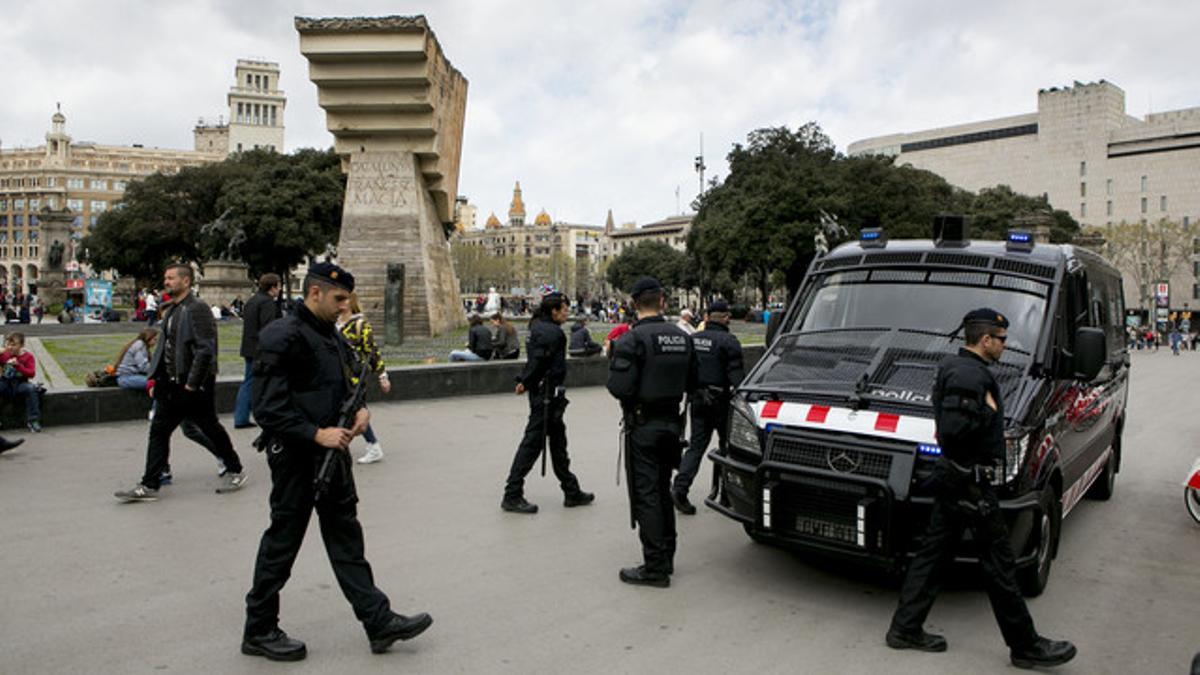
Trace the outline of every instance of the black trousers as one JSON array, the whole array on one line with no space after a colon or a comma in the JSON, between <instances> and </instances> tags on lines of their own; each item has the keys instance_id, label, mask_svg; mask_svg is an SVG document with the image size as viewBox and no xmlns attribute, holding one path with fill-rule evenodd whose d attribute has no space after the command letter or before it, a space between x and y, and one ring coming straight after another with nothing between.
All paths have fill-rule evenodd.
<instances>
[{"instance_id":1,"label":"black trousers","mask_svg":"<svg viewBox=\"0 0 1200 675\"><path fill-rule=\"evenodd\" d=\"M631 504L632 517L637 526L646 568L651 573L672 574L677 535L674 510L670 492L672 471L679 465L681 426L678 416L649 418L627 426L625 436L626 468Z\"/></svg>"},{"instance_id":2,"label":"black trousers","mask_svg":"<svg viewBox=\"0 0 1200 675\"><path fill-rule=\"evenodd\" d=\"M226 431L219 421L215 409L214 381L209 381L200 389L194 392L187 392L183 387L170 382L156 383L154 394L156 403L154 417L151 421L145 470L141 483L147 487L155 489L160 487L159 476L169 466L170 438L174 431L186 420L193 422L201 435L209 441L208 446L186 428L185 433L195 441L203 445L222 462L229 472L242 473L243 467Z\"/></svg>"},{"instance_id":3,"label":"black trousers","mask_svg":"<svg viewBox=\"0 0 1200 675\"><path fill-rule=\"evenodd\" d=\"M369 635L382 628L391 617L390 603L386 595L375 586L371 567L365 558L363 532L357 517L357 498L348 455L340 450L335 457L331 485L319 502L314 500L314 480L324 452L308 448L291 448L275 446L266 452L271 472L272 486L269 500L271 521L261 540L257 556L252 587L246 597L247 615L244 633L247 637L267 633L278 626L279 595L289 577L315 507L325 549L340 588Z\"/></svg>"},{"instance_id":4,"label":"black trousers","mask_svg":"<svg viewBox=\"0 0 1200 675\"><path fill-rule=\"evenodd\" d=\"M542 452L543 434L548 437L550 458L554 473L564 493L571 496L582 491L576 477L570 470L570 460L567 451L567 439L564 418L565 409L569 402L564 396L550 398L548 406L543 401L540 392L529 391L528 396L530 412L525 431L514 457L506 483L504 496L505 500L523 498L525 478L535 465Z\"/></svg>"},{"instance_id":5,"label":"black trousers","mask_svg":"<svg viewBox=\"0 0 1200 675\"><path fill-rule=\"evenodd\" d=\"M1007 528L991 486L982 486L983 502L990 508L970 512L956 503L966 495L950 492L939 496L935 502L929 525L909 569L900 594L899 606L892 620L892 630L913 633L921 629L932 607L965 529L971 529L991 606L1006 643L1010 648L1023 647L1033 642L1037 636L1032 619L1013 575L1014 557L1009 540Z\"/></svg>"},{"instance_id":6,"label":"black trousers","mask_svg":"<svg viewBox=\"0 0 1200 675\"><path fill-rule=\"evenodd\" d=\"M712 404L703 404L694 400L690 407L690 430L689 445L681 460L679 470L675 476L673 489L686 495L699 471L705 454L714 432L718 435L719 446L723 448L727 443L727 434L729 402L727 398Z\"/></svg>"}]
</instances>

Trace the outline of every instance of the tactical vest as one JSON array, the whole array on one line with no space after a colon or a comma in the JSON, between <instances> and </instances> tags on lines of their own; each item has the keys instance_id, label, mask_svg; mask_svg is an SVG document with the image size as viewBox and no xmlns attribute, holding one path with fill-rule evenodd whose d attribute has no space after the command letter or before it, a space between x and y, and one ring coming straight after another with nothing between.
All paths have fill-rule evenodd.
<instances>
[{"instance_id":1,"label":"tactical vest","mask_svg":"<svg viewBox=\"0 0 1200 675\"><path fill-rule=\"evenodd\" d=\"M660 320L640 322L630 331L638 343L639 354L641 358L637 397L639 403L651 405L678 405L686 390L693 348L690 337L679 327Z\"/></svg>"}]
</instances>

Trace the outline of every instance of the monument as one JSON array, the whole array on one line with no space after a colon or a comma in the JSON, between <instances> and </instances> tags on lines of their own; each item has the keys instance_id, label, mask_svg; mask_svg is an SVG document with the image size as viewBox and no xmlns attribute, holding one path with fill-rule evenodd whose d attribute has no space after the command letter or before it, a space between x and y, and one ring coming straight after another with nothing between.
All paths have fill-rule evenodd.
<instances>
[{"instance_id":1,"label":"monument","mask_svg":"<svg viewBox=\"0 0 1200 675\"><path fill-rule=\"evenodd\" d=\"M355 275L359 300L368 319L377 327L376 334L392 344L406 336L434 336L463 324L458 285L443 225L453 222L468 80L449 63L424 16L368 18L295 18L302 54L308 59L310 80L318 87L318 98L348 177L336 260Z\"/></svg>"},{"instance_id":2,"label":"monument","mask_svg":"<svg viewBox=\"0 0 1200 675\"><path fill-rule=\"evenodd\" d=\"M39 297L47 307L64 302L67 296L66 282L67 276L67 266L73 261L74 243L71 238L71 228L76 214L69 209L55 210L44 206L38 215L42 240L41 257L37 282Z\"/></svg>"}]
</instances>

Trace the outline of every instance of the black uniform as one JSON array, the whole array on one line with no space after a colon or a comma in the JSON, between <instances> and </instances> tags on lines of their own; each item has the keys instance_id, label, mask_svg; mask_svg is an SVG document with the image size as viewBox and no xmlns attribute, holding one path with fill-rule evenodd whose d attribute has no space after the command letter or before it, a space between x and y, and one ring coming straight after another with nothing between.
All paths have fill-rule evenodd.
<instances>
[{"instance_id":1,"label":"black uniform","mask_svg":"<svg viewBox=\"0 0 1200 675\"><path fill-rule=\"evenodd\" d=\"M927 530L908 571L890 630L909 636L920 633L965 529L971 529L993 611L1008 646L1014 649L1026 648L1037 640L1034 625L1013 575L1014 557L995 492L985 473L1004 461L1004 420L1002 394L984 359L969 350L963 349L942 362L936 376L932 399L939 443L944 453L937 469L939 488ZM985 401L989 392L997 405L994 411Z\"/></svg>"},{"instance_id":2,"label":"black uniform","mask_svg":"<svg viewBox=\"0 0 1200 675\"><path fill-rule=\"evenodd\" d=\"M690 416L691 428L688 450L684 453L673 487L676 493L686 496L698 471L714 431L718 434L719 443L722 448L726 446L730 398L733 390L744 378L743 354L740 342L724 323L709 321L705 329L691 336L697 367L697 386L690 399Z\"/></svg>"},{"instance_id":3,"label":"black uniform","mask_svg":"<svg viewBox=\"0 0 1200 675\"><path fill-rule=\"evenodd\" d=\"M527 392L530 411L524 435L515 454L505 486L504 501L510 504L523 499L524 479L533 467L542 451L544 438L548 438L550 456L554 472L565 495L570 499L582 494L578 480L570 470L564 414L569 402L565 396L566 358L566 337L560 326L547 317L537 317L529 323L530 334L526 342L527 360L524 370L517 378Z\"/></svg>"},{"instance_id":4,"label":"black uniform","mask_svg":"<svg viewBox=\"0 0 1200 675\"><path fill-rule=\"evenodd\" d=\"M695 366L691 338L680 327L667 323L661 315L639 320L614 346L607 387L611 394L621 402L625 435L625 459L633 522L637 525L644 555L643 574L654 579L664 579L673 573L673 559L676 547L675 519L670 490L672 470L679 466L683 425L679 407L684 394L695 385Z\"/></svg>"},{"instance_id":5,"label":"black uniform","mask_svg":"<svg viewBox=\"0 0 1200 675\"><path fill-rule=\"evenodd\" d=\"M387 596L374 585L371 568L365 558L362 530L356 514L357 497L348 454L336 449L331 484L319 501L314 501L314 479L326 450L313 440L319 428L336 426L339 409L350 393L351 351L332 323L319 320L304 304L298 304L293 313L264 327L254 361L254 416L270 440L265 446L273 484L270 496L271 524L263 535L257 557L252 588L247 596L246 638L266 634L277 628L280 592L288 578L315 506L325 547L340 588L371 637L384 629L393 616Z\"/></svg>"}]
</instances>

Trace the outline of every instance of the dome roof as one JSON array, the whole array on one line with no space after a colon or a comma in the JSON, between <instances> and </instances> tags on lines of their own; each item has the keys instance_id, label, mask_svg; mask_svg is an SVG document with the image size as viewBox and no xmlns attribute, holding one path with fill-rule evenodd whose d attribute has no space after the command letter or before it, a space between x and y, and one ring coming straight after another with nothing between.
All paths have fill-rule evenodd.
<instances>
[{"instance_id":1,"label":"dome roof","mask_svg":"<svg viewBox=\"0 0 1200 675\"><path fill-rule=\"evenodd\" d=\"M542 209L535 219L534 224L540 226L548 226L552 224L552 220L550 216L545 209Z\"/></svg>"},{"instance_id":2,"label":"dome roof","mask_svg":"<svg viewBox=\"0 0 1200 675\"><path fill-rule=\"evenodd\" d=\"M490 215L486 222L485 228L489 229L497 229L501 227L501 223L493 211Z\"/></svg>"},{"instance_id":3,"label":"dome roof","mask_svg":"<svg viewBox=\"0 0 1200 675\"><path fill-rule=\"evenodd\" d=\"M510 219L514 218L518 218L523 221L526 214L525 207L522 199L521 188L517 180L513 192L513 198L510 206L509 215Z\"/></svg>"}]
</instances>

